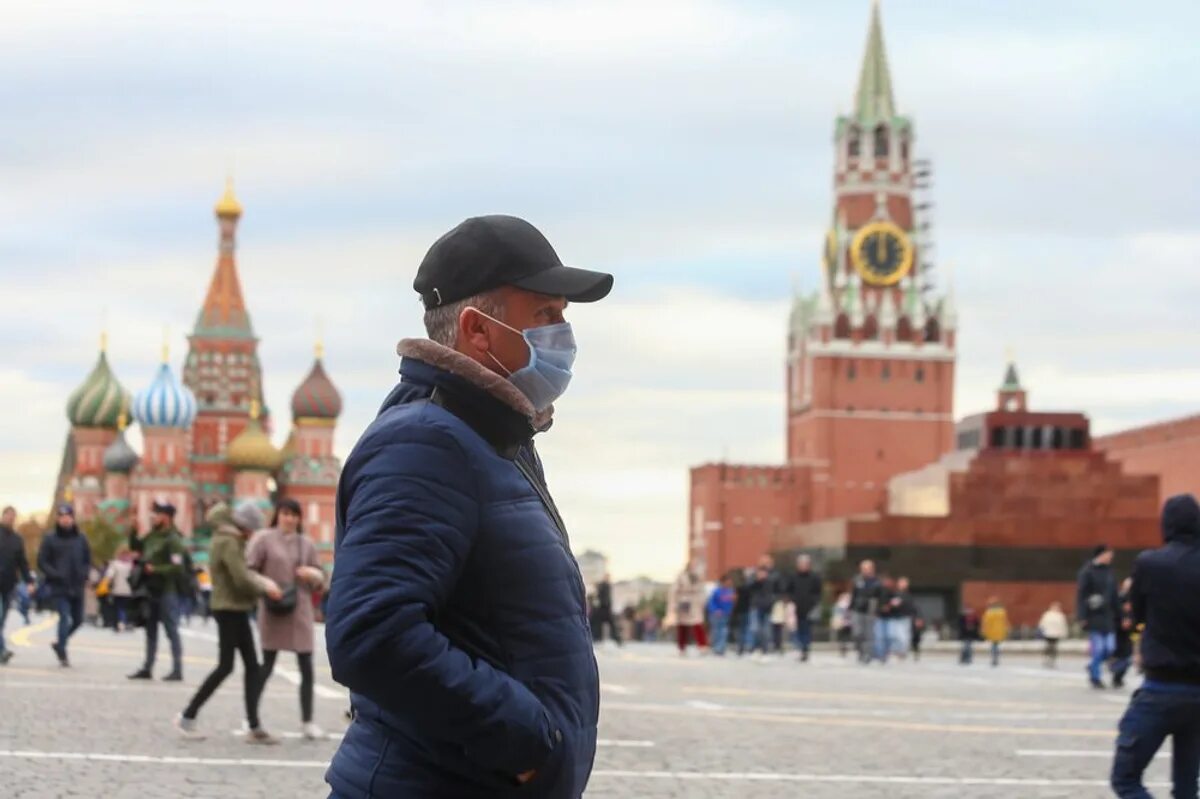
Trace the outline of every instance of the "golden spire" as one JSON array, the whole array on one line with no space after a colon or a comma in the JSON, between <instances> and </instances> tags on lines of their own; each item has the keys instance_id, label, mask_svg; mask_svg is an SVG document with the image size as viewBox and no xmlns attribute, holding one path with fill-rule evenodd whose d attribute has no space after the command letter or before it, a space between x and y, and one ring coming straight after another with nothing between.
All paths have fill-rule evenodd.
<instances>
[{"instance_id":1,"label":"golden spire","mask_svg":"<svg viewBox=\"0 0 1200 799\"><path fill-rule=\"evenodd\" d=\"M260 402L256 399L252 399L250 403L249 413L251 420L258 420L261 412Z\"/></svg>"},{"instance_id":2,"label":"golden spire","mask_svg":"<svg viewBox=\"0 0 1200 799\"><path fill-rule=\"evenodd\" d=\"M162 362L164 365L169 363L169 353L170 349L169 342L169 326L164 326L163 334L162 353Z\"/></svg>"},{"instance_id":3,"label":"golden spire","mask_svg":"<svg viewBox=\"0 0 1200 799\"><path fill-rule=\"evenodd\" d=\"M100 352L103 354L107 352L108 340L108 336L106 331L102 330L100 334Z\"/></svg>"},{"instance_id":4,"label":"golden spire","mask_svg":"<svg viewBox=\"0 0 1200 799\"><path fill-rule=\"evenodd\" d=\"M321 361L324 355L323 332L323 327L322 320L318 317L315 321L315 326L316 330L314 350L316 360Z\"/></svg>"},{"instance_id":5,"label":"golden spire","mask_svg":"<svg viewBox=\"0 0 1200 799\"><path fill-rule=\"evenodd\" d=\"M243 209L234 192L233 185L233 180L230 176L227 180L224 193L215 206L215 212L220 217L238 217L242 214Z\"/></svg>"}]
</instances>

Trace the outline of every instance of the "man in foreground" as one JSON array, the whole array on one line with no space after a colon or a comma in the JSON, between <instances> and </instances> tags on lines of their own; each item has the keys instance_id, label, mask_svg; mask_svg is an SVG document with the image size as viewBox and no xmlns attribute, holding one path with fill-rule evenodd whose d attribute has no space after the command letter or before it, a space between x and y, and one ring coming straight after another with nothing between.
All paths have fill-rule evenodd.
<instances>
[{"instance_id":1,"label":"man in foreground","mask_svg":"<svg viewBox=\"0 0 1200 799\"><path fill-rule=\"evenodd\" d=\"M1142 783L1142 774L1168 735L1173 739L1172 777L1174 799L1197 799L1200 774L1200 603L1197 599L1200 582L1200 505L1192 495L1178 495L1167 500L1161 517L1165 546L1141 553L1135 562L1130 596L1134 624L1145 625L1140 643L1145 676L1141 689L1136 692L1120 724L1111 779L1112 788L1121 799L1143 799L1151 796Z\"/></svg>"},{"instance_id":2,"label":"man in foreground","mask_svg":"<svg viewBox=\"0 0 1200 799\"><path fill-rule=\"evenodd\" d=\"M563 317L568 303L599 301L611 290L612 276L564 267L543 235L520 218L494 216L469 219L439 239L424 258L413 286L424 302L427 339L401 341L401 380L349 458L339 484L337 550L325 633L334 679L351 689L355 717L326 775L335 797L402 796L410 799L515 795L566 799L580 796L588 781L596 746L599 688L583 582L570 550L566 530L549 492L532 438L550 427L553 402L567 389L575 354L573 333Z\"/></svg>"}]
</instances>

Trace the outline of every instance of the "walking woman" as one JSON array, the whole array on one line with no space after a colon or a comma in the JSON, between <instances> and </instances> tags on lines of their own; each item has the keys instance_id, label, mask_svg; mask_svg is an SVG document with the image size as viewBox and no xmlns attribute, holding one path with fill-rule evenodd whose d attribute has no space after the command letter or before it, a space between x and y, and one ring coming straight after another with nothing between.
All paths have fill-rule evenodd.
<instances>
[{"instance_id":1,"label":"walking woman","mask_svg":"<svg viewBox=\"0 0 1200 799\"><path fill-rule=\"evenodd\" d=\"M283 595L276 582L247 570L245 557L246 540L254 531L264 527L263 513L252 503L243 503L231 514L227 505L219 503L207 511L206 520L214 530L209 556L212 585L211 609L217 625L219 654L218 665L200 687L184 711L174 721L175 728L186 738L201 738L196 729L196 718L201 708L234 669L235 653L241 655L244 671L244 700L248 730L245 740L251 744L275 744L279 741L261 727L258 715L260 670L249 614L260 596L278 599Z\"/></svg>"},{"instance_id":2,"label":"walking woman","mask_svg":"<svg viewBox=\"0 0 1200 799\"><path fill-rule=\"evenodd\" d=\"M311 739L323 739L325 734L313 721L314 675L313 671L314 623L313 593L324 587L325 579L314 544L302 533L300 505L293 499L282 499L277 504L271 527L256 534L250 543L247 554L247 563L251 569L272 580L281 587L280 600L263 600L257 615L264 660L259 683L259 694L265 689L280 651L295 652L301 677L300 698L304 737Z\"/></svg>"}]
</instances>

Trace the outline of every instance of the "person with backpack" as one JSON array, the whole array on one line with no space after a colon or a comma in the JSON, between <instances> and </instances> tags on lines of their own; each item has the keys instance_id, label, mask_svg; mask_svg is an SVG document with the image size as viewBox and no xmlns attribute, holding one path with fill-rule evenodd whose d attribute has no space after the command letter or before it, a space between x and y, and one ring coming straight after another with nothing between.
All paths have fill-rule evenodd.
<instances>
[{"instance_id":1,"label":"person with backpack","mask_svg":"<svg viewBox=\"0 0 1200 799\"><path fill-rule=\"evenodd\" d=\"M142 667L127 677L132 680L148 680L153 678L152 670L156 659L159 624L165 631L171 648L172 670L163 677L163 681L182 681L183 648L179 632L180 594L187 590L190 580L190 558L182 535L174 524L176 509L170 502L155 501L151 510L151 528L145 535L131 534L129 547L140 555L135 571L139 573L134 581L145 590L145 657Z\"/></svg>"}]
</instances>

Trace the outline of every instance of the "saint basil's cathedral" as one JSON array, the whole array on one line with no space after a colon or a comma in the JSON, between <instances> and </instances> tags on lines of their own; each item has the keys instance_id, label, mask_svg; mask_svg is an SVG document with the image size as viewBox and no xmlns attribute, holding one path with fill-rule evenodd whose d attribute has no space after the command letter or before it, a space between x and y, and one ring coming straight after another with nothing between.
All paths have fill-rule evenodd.
<instances>
[{"instance_id":1,"label":"saint basil's cathedral","mask_svg":"<svg viewBox=\"0 0 1200 799\"><path fill-rule=\"evenodd\" d=\"M268 507L275 498L289 497L301 503L306 528L320 549L331 553L335 519L335 493L341 466L333 451L335 426L342 407L340 394L325 371L319 342L312 367L291 398L292 429L282 450L271 443L272 416L264 405L258 343L243 296L235 258L237 229L243 210L230 184L214 208L219 229L219 253L206 297L195 322L181 376L172 369L165 345L160 367L140 392L132 396L115 377L103 336L97 365L68 399L67 414L70 425L54 501L72 501L81 522L99 517L120 531L148 528L151 505L157 500L167 500L177 508L176 526L188 537L203 526L204 511L219 501L233 503L248 500ZM144 445L139 455L126 440L126 426L133 421L140 425Z\"/></svg>"}]
</instances>

